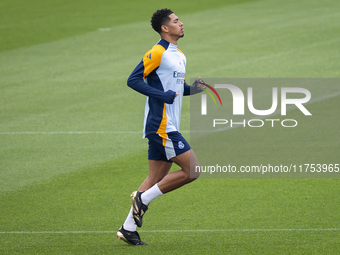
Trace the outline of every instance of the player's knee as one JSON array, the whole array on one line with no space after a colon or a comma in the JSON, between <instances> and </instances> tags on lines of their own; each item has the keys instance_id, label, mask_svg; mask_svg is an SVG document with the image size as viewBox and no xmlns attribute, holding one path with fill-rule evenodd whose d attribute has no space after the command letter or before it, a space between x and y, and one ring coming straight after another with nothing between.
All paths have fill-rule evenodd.
<instances>
[{"instance_id":1,"label":"player's knee","mask_svg":"<svg viewBox=\"0 0 340 255\"><path fill-rule=\"evenodd\" d=\"M190 177L192 180L192 181L197 179L198 177L199 179L200 174L200 170L201 168L199 163L195 155L192 150L190 157Z\"/></svg>"},{"instance_id":2,"label":"player's knee","mask_svg":"<svg viewBox=\"0 0 340 255\"><path fill-rule=\"evenodd\" d=\"M190 172L190 177L192 180L192 181L197 179L198 177L199 179L200 173L200 166L201 165L197 164L193 166L192 165Z\"/></svg>"},{"instance_id":3,"label":"player's knee","mask_svg":"<svg viewBox=\"0 0 340 255\"><path fill-rule=\"evenodd\" d=\"M185 181L188 183L193 181L200 177L200 170L199 172L200 167L192 166L191 165L189 171L185 171L186 175L185 173Z\"/></svg>"}]
</instances>

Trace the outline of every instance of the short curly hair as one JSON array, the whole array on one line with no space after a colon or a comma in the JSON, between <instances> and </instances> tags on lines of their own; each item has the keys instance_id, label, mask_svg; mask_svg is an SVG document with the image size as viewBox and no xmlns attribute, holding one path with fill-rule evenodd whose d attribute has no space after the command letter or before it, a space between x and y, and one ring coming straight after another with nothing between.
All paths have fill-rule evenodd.
<instances>
[{"instance_id":1,"label":"short curly hair","mask_svg":"<svg viewBox=\"0 0 340 255\"><path fill-rule=\"evenodd\" d=\"M161 26L166 24L172 19L168 16L171 15L173 13L170 9L164 8L166 9L161 9L156 11L153 15L151 19L151 25L154 30L160 34L161 30Z\"/></svg>"}]
</instances>

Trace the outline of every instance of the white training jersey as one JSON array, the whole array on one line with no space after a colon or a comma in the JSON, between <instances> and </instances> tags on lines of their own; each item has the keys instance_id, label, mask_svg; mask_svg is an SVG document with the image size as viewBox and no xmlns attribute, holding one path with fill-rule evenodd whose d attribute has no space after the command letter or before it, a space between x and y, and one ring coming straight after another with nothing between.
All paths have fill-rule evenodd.
<instances>
[{"instance_id":1,"label":"white training jersey","mask_svg":"<svg viewBox=\"0 0 340 255\"><path fill-rule=\"evenodd\" d=\"M168 132L179 131L183 96L184 94L185 86L189 86L185 83L186 57L177 47L177 45L171 44L162 38L154 47L145 54L142 60L137 66L131 74L128 80L128 85L147 96L144 114L144 121L143 138L150 134L158 134L165 139ZM178 94L173 102L174 93Z\"/></svg>"}]
</instances>

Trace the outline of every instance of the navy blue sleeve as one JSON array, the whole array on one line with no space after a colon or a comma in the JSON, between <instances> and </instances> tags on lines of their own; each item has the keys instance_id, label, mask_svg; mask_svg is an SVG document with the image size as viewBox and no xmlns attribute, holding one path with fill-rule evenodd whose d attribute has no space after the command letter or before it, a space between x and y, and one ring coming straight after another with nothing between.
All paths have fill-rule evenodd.
<instances>
[{"instance_id":1,"label":"navy blue sleeve","mask_svg":"<svg viewBox=\"0 0 340 255\"><path fill-rule=\"evenodd\" d=\"M202 92L204 90L198 89L198 87L194 86L192 86L188 85L185 81L184 83L184 91L183 95L185 96L192 95Z\"/></svg>"},{"instance_id":2,"label":"navy blue sleeve","mask_svg":"<svg viewBox=\"0 0 340 255\"><path fill-rule=\"evenodd\" d=\"M176 96L176 92L169 90L165 92L152 87L145 83L143 77L144 70L143 59L136 67L130 75L127 81L127 85L131 88L144 95L157 99L161 100L166 103L168 104L172 104L173 103Z\"/></svg>"}]
</instances>

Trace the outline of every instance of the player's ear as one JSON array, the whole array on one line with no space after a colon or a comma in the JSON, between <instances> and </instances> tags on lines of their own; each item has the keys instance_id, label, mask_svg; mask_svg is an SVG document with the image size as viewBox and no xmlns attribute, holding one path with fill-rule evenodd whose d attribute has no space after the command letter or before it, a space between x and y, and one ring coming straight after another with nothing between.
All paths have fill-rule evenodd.
<instances>
[{"instance_id":1,"label":"player's ear","mask_svg":"<svg viewBox=\"0 0 340 255\"><path fill-rule=\"evenodd\" d=\"M166 25L162 25L161 28L162 31L164 32L168 32L169 30L167 26Z\"/></svg>"}]
</instances>

